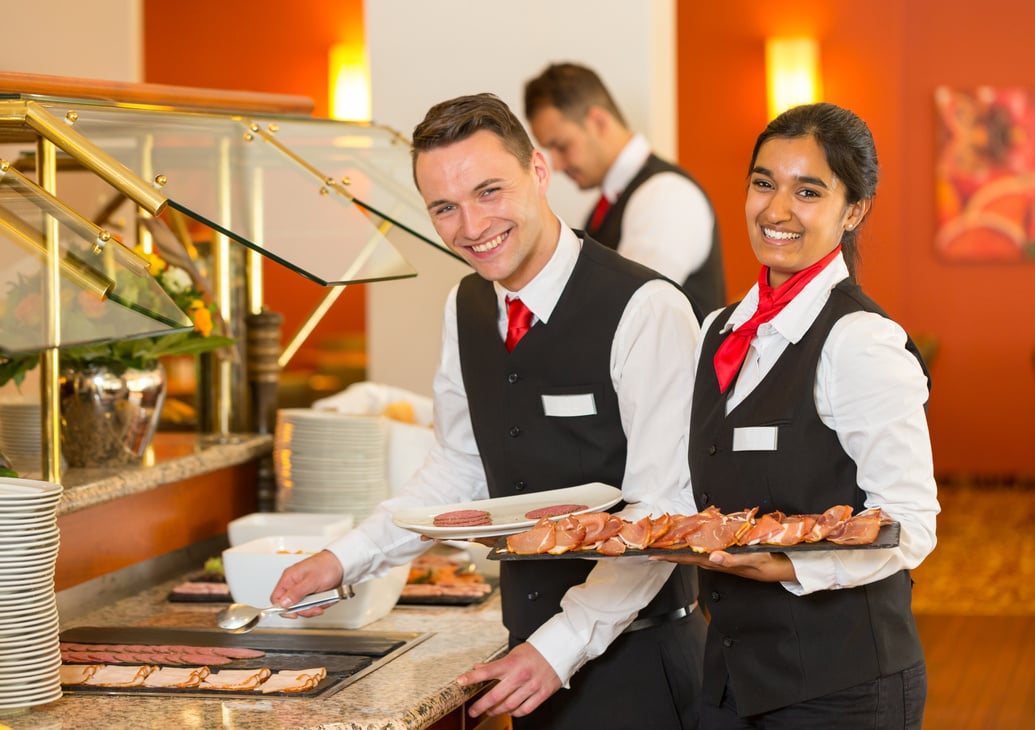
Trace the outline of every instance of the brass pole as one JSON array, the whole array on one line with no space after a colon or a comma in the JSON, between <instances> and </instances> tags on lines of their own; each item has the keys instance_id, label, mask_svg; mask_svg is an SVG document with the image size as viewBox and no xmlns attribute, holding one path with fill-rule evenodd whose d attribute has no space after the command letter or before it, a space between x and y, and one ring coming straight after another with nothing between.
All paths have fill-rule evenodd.
<instances>
[{"instance_id":1,"label":"brass pole","mask_svg":"<svg viewBox=\"0 0 1035 730\"><path fill-rule=\"evenodd\" d=\"M144 182L127 168L72 128L77 118L77 112L68 112L64 124L36 102L25 102L25 121L36 131L117 189L124 193L153 215L158 215L167 204L166 198Z\"/></svg>"},{"instance_id":2,"label":"brass pole","mask_svg":"<svg viewBox=\"0 0 1035 730\"><path fill-rule=\"evenodd\" d=\"M235 324L234 315L230 241L227 235L214 230L212 241L213 292L220 315L233 328ZM231 412L233 408L232 397L232 363L229 358L212 358L215 371L213 380L214 432L220 435L230 434ZM232 178L230 166L230 139L222 138L219 144L217 176L217 191L219 206L219 222L225 230L232 230ZM232 331L232 335L237 336L238 332Z\"/></svg>"},{"instance_id":3,"label":"brass pole","mask_svg":"<svg viewBox=\"0 0 1035 730\"><path fill-rule=\"evenodd\" d=\"M347 284L331 287L314 310L307 318L283 351L278 361L278 365L283 369L322 319L333 304L347 288ZM383 220L376 235L372 236L346 272L343 279L348 280L364 265L393 224L387 220Z\"/></svg>"},{"instance_id":4,"label":"brass pole","mask_svg":"<svg viewBox=\"0 0 1035 730\"><path fill-rule=\"evenodd\" d=\"M263 261L264 257L255 249L248 247L246 254L247 308L249 314L256 315L263 311L264 301ZM252 179L252 202L250 208L252 223L252 240L263 244L264 238L264 210L263 206L264 186L264 171L260 166L253 170Z\"/></svg>"},{"instance_id":5,"label":"brass pole","mask_svg":"<svg viewBox=\"0 0 1035 730\"><path fill-rule=\"evenodd\" d=\"M52 345L40 353L41 393L41 465L43 480L52 482L61 483L59 360L59 347L61 343L61 311L60 296L61 276L58 220L51 215L46 215L44 237L48 256L46 266L44 306L47 340ZM39 137L37 144L37 176L40 187L52 194L56 193L56 147L47 138Z\"/></svg>"}]
</instances>

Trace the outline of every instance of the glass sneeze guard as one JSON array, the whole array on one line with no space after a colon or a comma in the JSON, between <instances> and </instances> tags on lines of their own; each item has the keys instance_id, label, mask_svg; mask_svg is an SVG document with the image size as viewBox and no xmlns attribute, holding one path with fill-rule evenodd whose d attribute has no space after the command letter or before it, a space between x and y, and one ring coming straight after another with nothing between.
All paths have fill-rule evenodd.
<instances>
[{"instance_id":1,"label":"glass sneeze guard","mask_svg":"<svg viewBox=\"0 0 1035 730\"><path fill-rule=\"evenodd\" d=\"M113 238L92 234L88 222L62 211L59 205L43 191L17 179L17 172L8 168L0 179L0 354L30 353L47 348L97 344L191 330L192 323L150 273L146 262ZM49 297L48 261L48 236L57 235L60 312L54 321L48 317L46 303Z\"/></svg>"},{"instance_id":2,"label":"glass sneeze guard","mask_svg":"<svg viewBox=\"0 0 1035 730\"><path fill-rule=\"evenodd\" d=\"M423 203L410 180L409 146L389 130L376 126L316 119L264 118L258 121L236 116L48 103L42 105L56 117L75 112L75 130L145 180L157 179L171 207L325 286L412 277L417 273L390 242L397 236L416 237L446 252L430 224Z\"/></svg>"}]
</instances>

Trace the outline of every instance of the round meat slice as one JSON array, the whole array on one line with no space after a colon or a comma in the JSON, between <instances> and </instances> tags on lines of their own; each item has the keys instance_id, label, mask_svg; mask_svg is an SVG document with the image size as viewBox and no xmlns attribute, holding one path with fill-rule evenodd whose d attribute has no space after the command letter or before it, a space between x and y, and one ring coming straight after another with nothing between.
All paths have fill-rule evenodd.
<instances>
[{"instance_id":1,"label":"round meat slice","mask_svg":"<svg viewBox=\"0 0 1035 730\"><path fill-rule=\"evenodd\" d=\"M434 526L439 527L470 527L492 525L491 514L485 510L467 509L463 510L457 510L441 513L434 516L433 521Z\"/></svg>"},{"instance_id":2,"label":"round meat slice","mask_svg":"<svg viewBox=\"0 0 1035 730\"><path fill-rule=\"evenodd\" d=\"M538 520L544 517L552 517L566 515L588 509L588 506L583 504L560 504L535 509L525 513L525 518Z\"/></svg>"}]
</instances>

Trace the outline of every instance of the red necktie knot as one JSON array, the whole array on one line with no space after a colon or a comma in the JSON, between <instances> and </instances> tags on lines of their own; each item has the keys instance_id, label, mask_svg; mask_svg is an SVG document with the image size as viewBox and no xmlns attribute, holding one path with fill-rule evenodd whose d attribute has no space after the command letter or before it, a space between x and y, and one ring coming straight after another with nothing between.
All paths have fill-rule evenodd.
<instances>
[{"instance_id":1,"label":"red necktie knot","mask_svg":"<svg viewBox=\"0 0 1035 730\"><path fill-rule=\"evenodd\" d=\"M533 314L520 298L507 297L506 301L508 309L508 324L505 344L508 351L512 351L517 344L532 326Z\"/></svg>"},{"instance_id":2,"label":"red necktie knot","mask_svg":"<svg viewBox=\"0 0 1035 730\"><path fill-rule=\"evenodd\" d=\"M602 194L592 215L589 226L589 232L594 232L598 230L611 205L607 198Z\"/></svg>"}]
</instances>

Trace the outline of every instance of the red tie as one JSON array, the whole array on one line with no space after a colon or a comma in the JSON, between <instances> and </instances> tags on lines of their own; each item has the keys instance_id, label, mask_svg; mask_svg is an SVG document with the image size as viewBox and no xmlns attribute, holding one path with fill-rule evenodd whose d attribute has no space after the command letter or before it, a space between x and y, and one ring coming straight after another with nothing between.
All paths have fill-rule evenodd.
<instances>
[{"instance_id":1,"label":"red tie","mask_svg":"<svg viewBox=\"0 0 1035 730\"><path fill-rule=\"evenodd\" d=\"M602 194L599 200L590 220L589 227L590 234L598 230L611 204L605 196Z\"/></svg>"},{"instance_id":2,"label":"red tie","mask_svg":"<svg viewBox=\"0 0 1035 730\"><path fill-rule=\"evenodd\" d=\"M829 254L819 261L794 275L775 290L768 283L769 268L765 266L761 268L759 279L759 304L751 318L738 328L729 334L716 351L713 361L719 383L720 393L724 393L739 371L760 325L773 319L815 276L819 274L834 257L839 254L842 247L838 246Z\"/></svg>"},{"instance_id":3,"label":"red tie","mask_svg":"<svg viewBox=\"0 0 1035 730\"><path fill-rule=\"evenodd\" d=\"M508 311L508 325L505 343L508 351L512 351L517 344L532 326L533 314L520 298L512 298L508 296L506 300Z\"/></svg>"}]
</instances>

